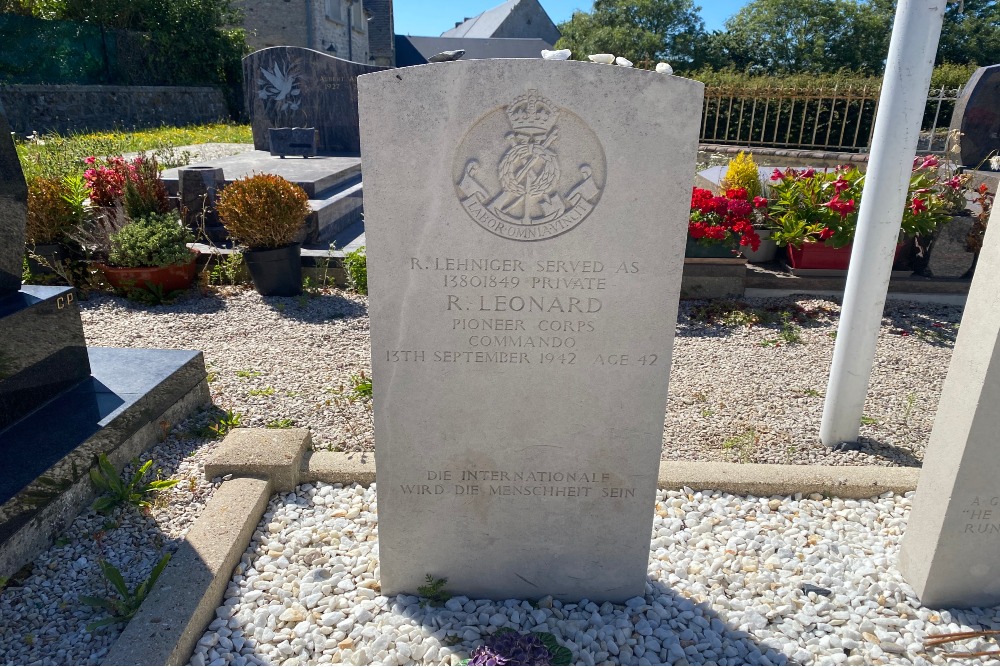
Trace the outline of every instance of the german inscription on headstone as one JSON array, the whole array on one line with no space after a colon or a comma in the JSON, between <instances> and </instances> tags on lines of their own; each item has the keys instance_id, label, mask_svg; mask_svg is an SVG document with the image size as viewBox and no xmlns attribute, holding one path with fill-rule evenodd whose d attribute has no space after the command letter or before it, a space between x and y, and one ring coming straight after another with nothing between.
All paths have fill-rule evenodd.
<instances>
[{"instance_id":1,"label":"german inscription on headstone","mask_svg":"<svg viewBox=\"0 0 1000 667\"><path fill-rule=\"evenodd\" d=\"M325 154L339 152L356 153L360 150L356 79L360 75L380 71L386 68L364 65L334 57L307 48L285 46L262 49L243 58L244 92L251 121L254 146L256 150L270 150L268 128L315 127L318 133L318 151Z\"/></svg>"},{"instance_id":2,"label":"german inscription on headstone","mask_svg":"<svg viewBox=\"0 0 1000 667\"><path fill-rule=\"evenodd\" d=\"M953 134L958 134L960 163L970 168L982 168L981 164L1000 150L1000 64L987 67L982 67L976 70L956 103L952 117L951 130Z\"/></svg>"},{"instance_id":3,"label":"german inscription on headstone","mask_svg":"<svg viewBox=\"0 0 1000 667\"><path fill-rule=\"evenodd\" d=\"M414 592L427 575L448 578L448 590L476 597L623 600L643 592L648 552L703 88L700 83L656 73L588 63L535 60L483 60L414 67L359 78L371 315L382 592Z\"/></svg>"},{"instance_id":4,"label":"german inscription on headstone","mask_svg":"<svg viewBox=\"0 0 1000 667\"><path fill-rule=\"evenodd\" d=\"M995 407L1000 403L1000 206L993 210L942 393L908 525L901 544L898 568L926 607L990 607L1000 603L1000 491L996 447L1000 416Z\"/></svg>"}]
</instances>

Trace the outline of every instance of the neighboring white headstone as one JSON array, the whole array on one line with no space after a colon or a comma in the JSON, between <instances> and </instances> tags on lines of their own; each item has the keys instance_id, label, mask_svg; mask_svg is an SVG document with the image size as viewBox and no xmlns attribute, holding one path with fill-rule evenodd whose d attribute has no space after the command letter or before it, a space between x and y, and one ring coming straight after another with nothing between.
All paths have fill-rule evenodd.
<instances>
[{"instance_id":1,"label":"neighboring white headstone","mask_svg":"<svg viewBox=\"0 0 1000 667\"><path fill-rule=\"evenodd\" d=\"M914 589L923 605L930 607L990 607L1000 603L1000 431L1000 253L1000 206L993 209L944 386L898 561L898 569Z\"/></svg>"},{"instance_id":2,"label":"neighboring white headstone","mask_svg":"<svg viewBox=\"0 0 1000 667\"><path fill-rule=\"evenodd\" d=\"M359 77L372 345L382 593L415 592L428 576L448 579L447 590L472 597L619 600L643 594L703 91L701 83L644 71L586 63L524 59L461 62L400 69Z\"/></svg>"}]
</instances>

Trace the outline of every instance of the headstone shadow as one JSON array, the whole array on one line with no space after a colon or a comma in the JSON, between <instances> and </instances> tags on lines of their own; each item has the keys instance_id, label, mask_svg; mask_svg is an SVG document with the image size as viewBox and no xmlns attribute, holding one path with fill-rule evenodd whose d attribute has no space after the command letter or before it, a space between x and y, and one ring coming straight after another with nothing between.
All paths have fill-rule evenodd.
<instances>
[{"instance_id":1,"label":"headstone shadow","mask_svg":"<svg viewBox=\"0 0 1000 667\"><path fill-rule=\"evenodd\" d=\"M706 603L692 601L659 580L647 580L647 592L641 604L636 597L627 604L614 604L609 611L607 604L585 601L563 604L545 598L529 602L531 610L523 609L522 600L491 601L469 612L447 608L469 603L466 597L451 598L444 607L428 607L424 599L401 595L388 605L389 610L408 618L411 624L425 628L444 646L449 645L467 657L487 634L477 634L484 625L479 618L484 612L493 615L512 603L521 620L517 623L502 623L494 628L509 627L523 633L535 630L552 633L561 644L570 648L576 661L582 658L591 663L637 664L643 658L651 664L715 665L720 664L787 664L789 658L777 649L764 646L751 634L733 627L738 615L731 619L724 618ZM531 614L545 615L546 619L565 615L552 626L538 624ZM572 617L582 606L586 608L579 619ZM594 613L599 613L600 626L595 621ZM480 611L484 606L493 607L492 611ZM634 647L640 644L645 648L637 652Z\"/></svg>"},{"instance_id":2,"label":"headstone shadow","mask_svg":"<svg viewBox=\"0 0 1000 667\"><path fill-rule=\"evenodd\" d=\"M302 323L321 324L337 319L349 319L367 316L368 310L367 305L352 300L335 293L310 294L306 293L296 297L263 297L264 303L278 314L282 318Z\"/></svg>"}]
</instances>

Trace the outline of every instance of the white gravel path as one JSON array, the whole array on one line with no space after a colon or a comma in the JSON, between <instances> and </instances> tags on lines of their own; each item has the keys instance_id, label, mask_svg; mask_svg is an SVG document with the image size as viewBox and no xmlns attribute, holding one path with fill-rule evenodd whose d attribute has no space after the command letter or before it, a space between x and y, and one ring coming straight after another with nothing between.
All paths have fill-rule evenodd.
<instances>
[{"instance_id":1,"label":"white gravel path","mask_svg":"<svg viewBox=\"0 0 1000 667\"><path fill-rule=\"evenodd\" d=\"M923 608L893 566L913 494L858 501L810 496L759 498L690 490L657 492L646 593L623 604L516 600L494 601L453 597L441 608L428 608L415 596L382 597L378 585L377 510L374 487L308 484L273 499L226 592L226 597L191 658L191 665L305 664L393 664L456 665L487 635L502 627L551 633L574 653L575 664L867 664L962 664L921 647L927 635L962 630L1000 628L999 610L937 611ZM948 650L982 650L983 641L969 641Z\"/></svg>"}]
</instances>

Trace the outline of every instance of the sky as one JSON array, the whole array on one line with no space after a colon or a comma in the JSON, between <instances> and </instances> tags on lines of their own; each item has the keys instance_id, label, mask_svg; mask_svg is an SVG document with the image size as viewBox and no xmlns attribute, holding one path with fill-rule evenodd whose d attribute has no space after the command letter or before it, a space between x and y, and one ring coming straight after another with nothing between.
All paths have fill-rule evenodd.
<instances>
[{"instance_id":1,"label":"sky","mask_svg":"<svg viewBox=\"0 0 1000 667\"><path fill-rule=\"evenodd\" d=\"M393 0L395 33L418 36L436 36L453 27L458 22L501 4L504 0ZM746 4L748 0L695 0L695 4L701 6L701 15L708 31L722 29L724 21ZM591 11L592 0L539 0L554 23L558 24L570 18L575 10Z\"/></svg>"}]
</instances>

